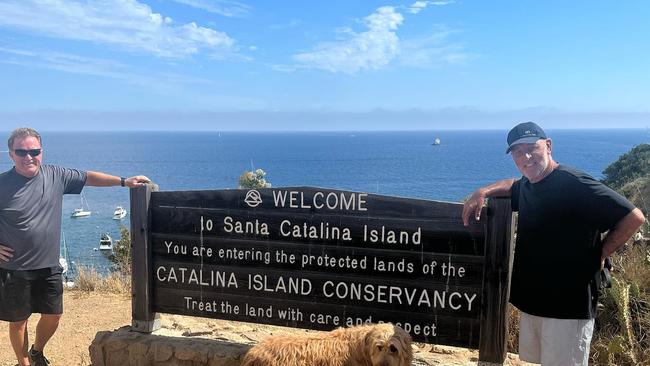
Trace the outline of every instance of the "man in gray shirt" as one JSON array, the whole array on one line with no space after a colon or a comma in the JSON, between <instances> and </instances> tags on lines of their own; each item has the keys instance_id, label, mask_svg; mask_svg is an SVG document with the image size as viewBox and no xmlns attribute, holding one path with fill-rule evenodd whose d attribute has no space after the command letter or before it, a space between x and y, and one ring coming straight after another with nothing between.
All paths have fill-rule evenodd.
<instances>
[{"instance_id":1,"label":"man in gray shirt","mask_svg":"<svg viewBox=\"0 0 650 366\"><path fill-rule=\"evenodd\" d=\"M8 140L9 154L15 166L10 170L0 174L0 320L8 321L10 340L20 366L36 365L49 365L49 361L43 356L43 349L56 330L63 312L62 301L63 289L59 259L63 194L79 194L85 186L118 186L134 187L151 182L145 175L126 178L91 171L87 172L50 165L42 165L42 148L40 134L31 128L20 128L13 131ZM34 343L28 352L27 322L32 313L42 313L36 329L36 335Z\"/></svg>"}]
</instances>

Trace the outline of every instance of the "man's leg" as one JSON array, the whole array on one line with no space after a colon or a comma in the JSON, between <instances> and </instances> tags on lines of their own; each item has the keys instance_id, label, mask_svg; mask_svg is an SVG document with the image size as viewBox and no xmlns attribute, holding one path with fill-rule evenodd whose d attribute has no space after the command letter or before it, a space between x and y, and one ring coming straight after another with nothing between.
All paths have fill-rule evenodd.
<instances>
[{"instance_id":1,"label":"man's leg","mask_svg":"<svg viewBox=\"0 0 650 366\"><path fill-rule=\"evenodd\" d=\"M9 331L10 341L18 362L19 366L29 366L30 362L28 356L28 333L27 329L28 319L24 320L25 321L11 322L9 324Z\"/></svg>"},{"instance_id":2,"label":"man's leg","mask_svg":"<svg viewBox=\"0 0 650 366\"><path fill-rule=\"evenodd\" d=\"M545 318L542 331L542 365L547 366L588 366L590 344L593 333L594 323L594 319L563 319Z\"/></svg>"},{"instance_id":3,"label":"man's leg","mask_svg":"<svg viewBox=\"0 0 650 366\"><path fill-rule=\"evenodd\" d=\"M24 366L29 366L28 351L29 340L27 328L28 320L31 315L31 300L30 296L31 282L24 277L24 272L16 271L0 270L0 320L9 322L9 335L10 341L19 365Z\"/></svg>"},{"instance_id":4,"label":"man's leg","mask_svg":"<svg viewBox=\"0 0 650 366\"><path fill-rule=\"evenodd\" d=\"M60 317L61 319L61 314L42 314L36 328L36 336L34 344L34 349L37 351L42 352L45 346L50 339L58 328Z\"/></svg>"},{"instance_id":5,"label":"man's leg","mask_svg":"<svg viewBox=\"0 0 650 366\"><path fill-rule=\"evenodd\" d=\"M542 323L543 319L539 317L520 311L519 344L519 354L520 360L532 363L541 363L541 337Z\"/></svg>"},{"instance_id":6,"label":"man's leg","mask_svg":"<svg viewBox=\"0 0 650 366\"><path fill-rule=\"evenodd\" d=\"M43 366L51 364L44 355L43 351L48 341L51 339L58 327L61 316L63 312L63 289L61 272L60 268L52 268L48 270L47 275L34 281L32 295L32 309L36 312L41 313L41 317L36 328L36 335L34 344L29 352L32 361L35 366Z\"/></svg>"}]
</instances>

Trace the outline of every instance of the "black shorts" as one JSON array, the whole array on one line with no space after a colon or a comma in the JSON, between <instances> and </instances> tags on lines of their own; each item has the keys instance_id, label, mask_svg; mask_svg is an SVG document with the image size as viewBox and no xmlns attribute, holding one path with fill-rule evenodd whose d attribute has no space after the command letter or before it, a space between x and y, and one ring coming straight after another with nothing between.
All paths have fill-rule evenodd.
<instances>
[{"instance_id":1,"label":"black shorts","mask_svg":"<svg viewBox=\"0 0 650 366\"><path fill-rule=\"evenodd\" d=\"M28 319L32 313L51 314L63 314L63 293L62 272L60 267L54 267L35 270L8 270L0 269L0 320L12 322L22 321Z\"/></svg>"}]
</instances>

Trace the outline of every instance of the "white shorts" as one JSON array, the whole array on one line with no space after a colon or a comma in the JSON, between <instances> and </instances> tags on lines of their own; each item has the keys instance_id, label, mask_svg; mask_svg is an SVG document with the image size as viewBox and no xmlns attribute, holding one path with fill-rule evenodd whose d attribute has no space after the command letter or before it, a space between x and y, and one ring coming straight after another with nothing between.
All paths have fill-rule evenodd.
<instances>
[{"instance_id":1,"label":"white shorts","mask_svg":"<svg viewBox=\"0 0 650 366\"><path fill-rule=\"evenodd\" d=\"M589 350L594 328L594 319L560 319L540 317L521 312L520 321L519 346L519 356L522 361L541 364L543 366L588 366Z\"/></svg>"}]
</instances>

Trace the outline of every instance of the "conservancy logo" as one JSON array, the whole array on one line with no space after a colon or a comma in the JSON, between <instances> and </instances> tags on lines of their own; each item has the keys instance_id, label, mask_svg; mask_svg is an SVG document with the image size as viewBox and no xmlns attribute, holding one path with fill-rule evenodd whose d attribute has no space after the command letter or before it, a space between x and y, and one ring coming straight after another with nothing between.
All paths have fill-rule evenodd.
<instances>
[{"instance_id":1,"label":"conservancy logo","mask_svg":"<svg viewBox=\"0 0 650 366\"><path fill-rule=\"evenodd\" d=\"M262 203L261 195L260 195L259 191L255 190L249 190L246 195L244 200L246 204L253 208L258 206L258 205Z\"/></svg>"}]
</instances>

